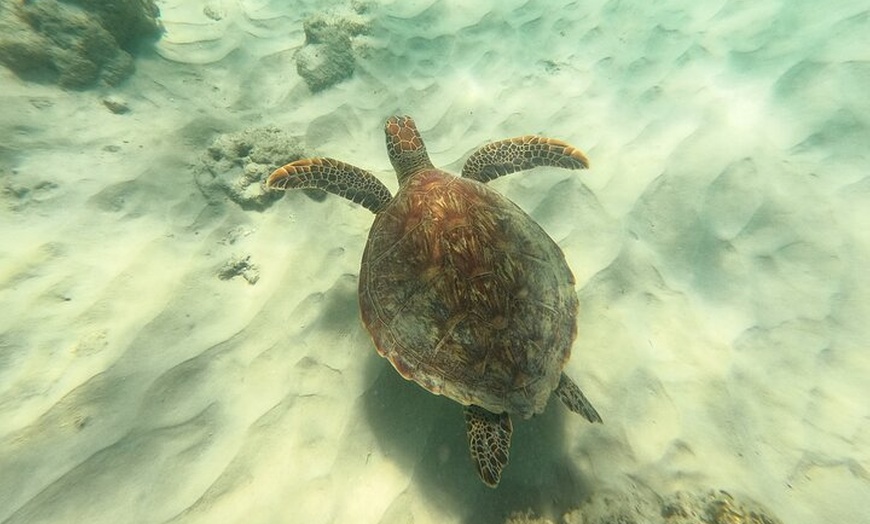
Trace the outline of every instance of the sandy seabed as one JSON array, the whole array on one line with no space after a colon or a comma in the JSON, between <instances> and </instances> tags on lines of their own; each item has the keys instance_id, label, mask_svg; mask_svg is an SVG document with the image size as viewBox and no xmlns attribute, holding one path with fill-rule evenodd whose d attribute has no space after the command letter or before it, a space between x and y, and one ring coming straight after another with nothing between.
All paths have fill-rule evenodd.
<instances>
[{"instance_id":1,"label":"sandy seabed","mask_svg":"<svg viewBox=\"0 0 870 524\"><path fill-rule=\"evenodd\" d=\"M160 4L167 31L155 52L139 58L135 76L110 93L127 103L126 115L107 111L100 91L72 92L26 82L0 71L0 523L98 522L498 522L517 510L557 519L599 490L724 490L760 501L786 523L866 522L870 491L870 279L870 162L870 10L859 2L635 2L451 1L379 2L369 9L371 27L352 79L313 95L296 73L294 54L303 42L302 19L318 9L317 2L168 0ZM562 247L579 283L579 336L567 368L596 406L606 423L592 426L554 402L542 416L516 423L510 464L497 491L482 486L470 465L460 407L404 381L375 352L358 318L355 279L372 213L336 197L317 202L295 192L260 213L204 197L193 178L201 157L216 135L271 124L303 138L309 151L369 168L393 189L397 186L383 146L382 121L394 112L414 115L435 164L457 172L470 151L490 140L534 132L565 139L587 152L593 169L580 173L543 168L490 183L532 215ZM216 277L226 262L245 257L260 271L257 283Z\"/></svg>"}]
</instances>

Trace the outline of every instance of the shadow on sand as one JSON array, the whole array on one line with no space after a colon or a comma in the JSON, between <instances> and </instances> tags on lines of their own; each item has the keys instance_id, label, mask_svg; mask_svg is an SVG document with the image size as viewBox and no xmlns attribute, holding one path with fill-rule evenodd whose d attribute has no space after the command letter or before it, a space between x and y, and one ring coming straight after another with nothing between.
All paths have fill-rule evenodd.
<instances>
[{"instance_id":1,"label":"shadow on sand","mask_svg":"<svg viewBox=\"0 0 870 524\"><path fill-rule=\"evenodd\" d=\"M466 523L501 522L513 512L527 512L557 520L580 504L589 494L589 484L569 458L563 427L571 420L585 423L553 397L544 413L528 420L515 417L510 460L497 489L488 488L480 481L470 460L461 405L446 398L430 394L415 384L401 378L383 358L369 358L366 371L373 384L361 397L366 418L384 453L393 458L398 466L409 472L422 493L426 494L432 507L444 508L445 518L459 518ZM405 506L397 501L385 516L384 522L406 521Z\"/></svg>"}]
</instances>

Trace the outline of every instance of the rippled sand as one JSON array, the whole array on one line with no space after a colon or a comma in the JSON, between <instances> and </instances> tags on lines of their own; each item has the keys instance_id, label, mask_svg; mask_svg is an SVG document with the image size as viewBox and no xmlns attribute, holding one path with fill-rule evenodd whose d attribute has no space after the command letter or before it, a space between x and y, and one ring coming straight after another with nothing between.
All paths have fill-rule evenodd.
<instances>
[{"instance_id":1,"label":"rippled sand","mask_svg":"<svg viewBox=\"0 0 870 524\"><path fill-rule=\"evenodd\" d=\"M383 2L370 8L372 32L357 42L365 51L353 79L312 96L296 73L293 53L303 44L302 21L317 2L246 1L170 2L161 4L167 33L155 53L138 60L136 75L115 92L132 110L123 116L107 111L98 92L69 92L22 82L3 68L0 77L0 522L495 522L518 510L557 519L602 487L624 491L641 484L659 493L715 488L755 498L786 522L860 522L870 493L870 358L866 352L870 306L870 185L866 152L870 137L870 12L865 7L801 2L783 4L575 2ZM511 460L498 490L484 488L469 462L460 407L402 380L374 351L358 317L355 277L372 214L336 197L319 203L293 193L263 212L242 211L234 202L207 202L193 180L201 156L216 134L272 124L305 138L310 151L364 166L397 187L383 145L382 120L396 112L415 116L435 164L458 172L466 155L488 140L529 133L560 137L587 151L593 169L582 173L541 169L491 182L538 220L562 247L577 278L581 308L579 334L567 372L581 383L606 423L592 426L554 402L541 417L516 423ZM226 261L245 256L260 270L257 284L216 278Z\"/></svg>"}]
</instances>

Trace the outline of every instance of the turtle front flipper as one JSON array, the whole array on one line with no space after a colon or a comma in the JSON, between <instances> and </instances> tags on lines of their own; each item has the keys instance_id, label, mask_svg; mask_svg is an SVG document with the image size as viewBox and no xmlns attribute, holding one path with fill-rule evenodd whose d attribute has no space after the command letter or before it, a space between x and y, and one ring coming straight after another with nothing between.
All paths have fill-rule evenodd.
<instances>
[{"instance_id":1,"label":"turtle front flipper","mask_svg":"<svg viewBox=\"0 0 870 524\"><path fill-rule=\"evenodd\" d=\"M300 160L287 164L271 173L266 182L267 188L280 190L314 188L320 189L340 196L359 204L375 213L379 212L393 197L388 188L368 171L331 158L312 158Z\"/></svg>"},{"instance_id":2,"label":"turtle front flipper","mask_svg":"<svg viewBox=\"0 0 870 524\"><path fill-rule=\"evenodd\" d=\"M598 413L576 384L562 372L559 383L555 391L564 404L572 411L581 415L589 421L593 423L597 422L601 424L602 420Z\"/></svg>"},{"instance_id":3,"label":"turtle front flipper","mask_svg":"<svg viewBox=\"0 0 870 524\"><path fill-rule=\"evenodd\" d=\"M589 165L588 159L580 150L561 140L531 135L528 135L494 142L481 147L468 158L462 170L462 176L484 183L505 175L539 166L550 166L571 169L586 169Z\"/></svg>"},{"instance_id":4,"label":"turtle front flipper","mask_svg":"<svg viewBox=\"0 0 870 524\"><path fill-rule=\"evenodd\" d=\"M490 487L496 487L499 483L502 470L508 464L510 442L512 431L512 424L508 413L495 414L473 405L465 407L465 416L471 457L482 481Z\"/></svg>"}]
</instances>

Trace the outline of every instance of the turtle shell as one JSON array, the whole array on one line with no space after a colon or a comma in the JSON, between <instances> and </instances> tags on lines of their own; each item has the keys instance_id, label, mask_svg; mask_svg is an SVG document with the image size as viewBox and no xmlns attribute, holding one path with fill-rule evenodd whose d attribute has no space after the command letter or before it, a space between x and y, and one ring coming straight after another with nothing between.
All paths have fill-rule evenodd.
<instances>
[{"instance_id":1,"label":"turtle shell","mask_svg":"<svg viewBox=\"0 0 870 524\"><path fill-rule=\"evenodd\" d=\"M375 216L362 259L359 283L359 296L362 318L380 354L388 359L401 375L433 393L442 394L464 405L474 404L494 413L508 412L528 417L543 410L552 391L556 388L576 334L577 301L572 274L559 247L534 220L511 201L480 182L455 176L437 169L425 169L405 181L392 201Z\"/></svg>"}]
</instances>

